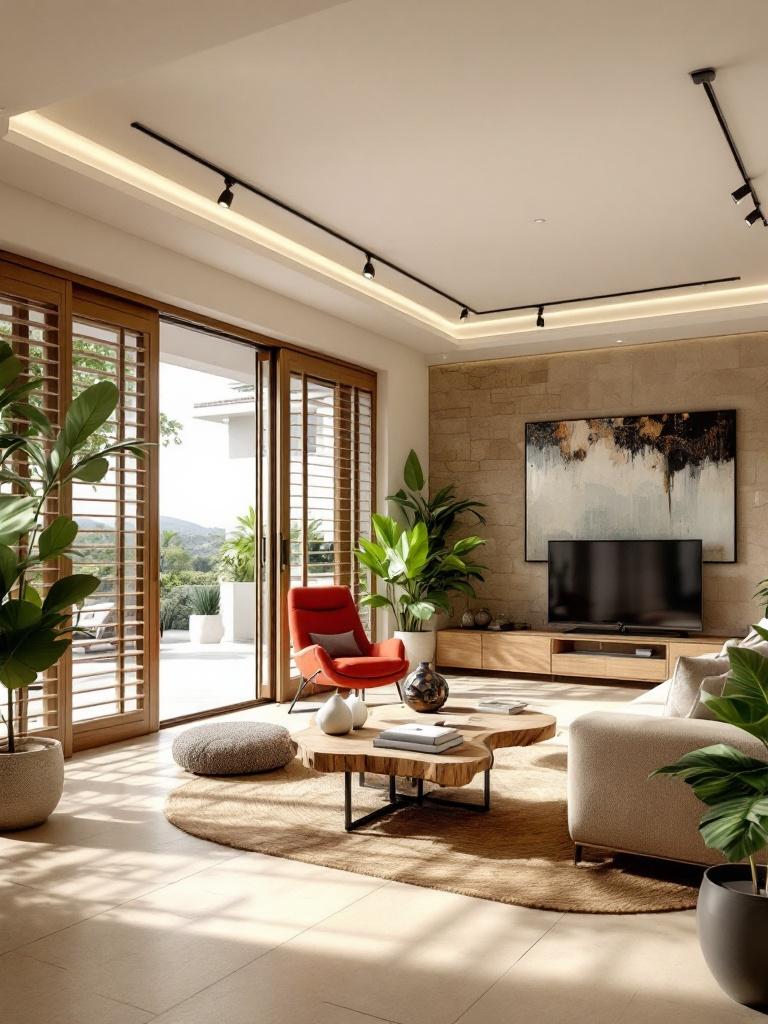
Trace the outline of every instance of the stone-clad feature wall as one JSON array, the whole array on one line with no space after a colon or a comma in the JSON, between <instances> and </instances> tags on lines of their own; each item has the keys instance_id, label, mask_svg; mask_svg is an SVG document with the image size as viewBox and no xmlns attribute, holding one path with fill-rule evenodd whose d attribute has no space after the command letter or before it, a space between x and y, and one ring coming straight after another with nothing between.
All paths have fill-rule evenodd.
<instances>
[{"instance_id":1,"label":"stone-clad feature wall","mask_svg":"<svg viewBox=\"0 0 768 1024\"><path fill-rule=\"evenodd\" d=\"M430 371L430 486L433 491L450 482L456 482L459 494L487 502L487 546L477 553L490 568L474 607L487 606L491 611L539 627L546 623L546 564L525 562L525 425L528 421L638 415L654 410L677 412L723 409L737 409L736 469L737 495L737 563L704 566L704 629L710 633L739 634L760 617L760 606L751 599L756 582L768 576L768 332L710 339L468 363L433 366Z\"/></svg>"}]
</instances>

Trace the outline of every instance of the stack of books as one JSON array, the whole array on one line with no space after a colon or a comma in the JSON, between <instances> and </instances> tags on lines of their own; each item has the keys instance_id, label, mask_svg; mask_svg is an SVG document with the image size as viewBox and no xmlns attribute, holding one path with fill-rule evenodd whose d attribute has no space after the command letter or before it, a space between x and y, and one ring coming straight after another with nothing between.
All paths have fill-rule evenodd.
<instances>
[{"instance_id":1,"label":"stack of books","mask_svg":"<svg viewBox=\"0 0 768 1024\"><path fill-rule=\"evenodd\" d=\"M477 708L478 712L506 715L516 714L522 712L527 706L527 702L510 699L487 699L479 702Z\"/></svg>"},{"instance_id":2,"label":"stack of books","mask_svg":"<svg viewBox=\"0 0 768 1024\"><path fill-rule=\"evenodd\" d=\"M440 754L463 744L463 738L456 728L412 722L407 723L384 730L373 740L373 746Z\"/></svg>"}]
</instances>

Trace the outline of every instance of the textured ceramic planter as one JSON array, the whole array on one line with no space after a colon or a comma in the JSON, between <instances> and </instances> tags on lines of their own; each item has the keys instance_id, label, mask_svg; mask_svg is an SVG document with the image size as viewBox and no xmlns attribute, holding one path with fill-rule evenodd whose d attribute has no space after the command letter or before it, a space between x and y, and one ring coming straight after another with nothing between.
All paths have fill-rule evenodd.
<instances>
[{"instance_id":1,"label":"textured ceramic planter","mask_svg":"<svg viewBox=\"0 0 768 1024\"><path fill-rule=\"evenodd\" d=\"M220 643L224 634L224 629L221 615L198 615L192 614L189 619L190 642L197 644L216 644Z\"/></svg>"},{"instance_id":2,"label":"textured ceramic planter","mask_svg":"<svg viewBox=\"0 0 768 1024\"><path fill-rule=\"evenodd\" d=\"M0 746L0 832L29 828L44 822L56 807L62 795L64 776L64 759L60 741L50 738L22 737L16 740L16 753L7 754L5 745Z\"/></svg>"},{"instance_id":3,"label":"textured ceramic planter","mask_svg":"<svg viewBox=\"0 0 768 1024\"><path fill-rule=\"evenodd\" d=\"M424 661L433 664L436 647L436 633L431 629L418 632L395 631L394 636L403 642L405 649L405 655L409 662L409 671L413 671Z\"/></svg>"},{"instance_id":4,"label":"textured ceramic planter","mask_svg":"<svg viewBox=\"0 0 768 1024\"><path fill-rule=\"evenodd\" d=\"M697 922L700 946L708 967L724 992L737 1002L755 1009L768 1010L768 968L766 964L766 952L768 948L768 897L751 893L748 885L738 891L728 887L728 883L750 883L750 869L743 865L720 864L706 870L700 891L697 906ZM761 885L764 880L764 869L760 867Z\"/></svg>"}]
</instances>

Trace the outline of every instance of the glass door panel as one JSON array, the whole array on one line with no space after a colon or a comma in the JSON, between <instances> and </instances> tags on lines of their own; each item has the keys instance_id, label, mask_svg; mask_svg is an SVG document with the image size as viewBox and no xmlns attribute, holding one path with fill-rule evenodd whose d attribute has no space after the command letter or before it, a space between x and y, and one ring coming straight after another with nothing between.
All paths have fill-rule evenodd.
<instances>
[{"instance_id":1,"label":"glass door panel","mask_svg":"<svg viewBox=\"0 0 768 1024\"><path fill-rule=\"evenodd\" d=\"M260 589L265 490L260 465L265 433L262 412L268 393L260 363L260 351L250 345L175 323L162 323L160 339L160 495L159 510L160 580L160 721L170 721L251 703L265 695L260 692Z\"/></svg>"}]
</instances>

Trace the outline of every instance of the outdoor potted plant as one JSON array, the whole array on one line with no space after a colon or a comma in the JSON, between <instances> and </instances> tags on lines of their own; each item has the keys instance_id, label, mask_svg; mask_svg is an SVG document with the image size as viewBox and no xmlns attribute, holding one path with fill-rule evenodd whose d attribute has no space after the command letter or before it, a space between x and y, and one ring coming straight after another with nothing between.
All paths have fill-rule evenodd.
<instances>
[{"instance_id":1,"label":"outdoor potted plant","mask_svg":"<svg viewBox=\"0 0 768 1024\"><path fill-rule=\"evenodd\" d=\"M222 579L220 589L220 603L225 639L229 641L252 642L255 637L256 611L255 559L256 549L256 510L251 506L246 514L237 518L237 527L230 536L225 539L220 548L220 570Z\"/></svg>"},{"instance_id":2,"label":"outdoor potted plant","mask_svg":"<svg viewBox=\"0 0 768 1024\"><path fill-rule=\"evenodd\" d=\"M372 520L376 541L361 537L355 554L359 562L384 583L384 594L373 592L362 597L361 604L374 608L389 608L393 614L396 627L395 636L402 640L411 671L421 662L434 660L435 632L425 628L425 624L439 610L450 612L449 598L451 589L459 589L456 584L470 586L469 579L482 578L479 567L465 560L465 555L484 543L479 537L470 537L457 541L449 548L431 549L427 525L421 520L406 529L390 517L374 514Z\"/></svg>"},{"instance_id":3,"label":"outdoor potted plant","mask_svg":"<svg viewBox=\"0 0 768 1024\"><path fill-rule=\"evenodd\" d=\"M673 764L658 769L653 775L674 775L684 780L707 807L700 824L700 832L706 845L721 852L729 863L708 867L700 891L697 910L699 941L707 964L723 990L736 1001L755 1008L768 1008L768 971L765 960L768 943L768 866L758 864L758 856L768 853L768 761L752 758L728 744L717 744L688 753ZM755 649L737 646L729 648L730 671L721 697L702 692L702 699L717 718L760 739L768 753L768 659ZM755 625L756 634L768 642L768 630Z\"/></svg>"},{"instance_id":4,"label":"outdoor potted plant","mask_svg":"<svg viewBox=\"0 0 768 1024\"><path fill-rule=\"evenodd\" d=\"M192 613L189 617L190 642L198 644L219 644L224 634L224 630L220 610L220 594L218 585L208 586L203 585L190 588L190 594Z\"/></svg>"},{"instance_id":5,"label":"outdoor potted plant","mask_svg":"<svg viewBox=\"0 0 768 1024\"><path fill-rule=\"evenodd\" d=\"M26 828L42 823L57 806L63 789L63 753L60 741L49 737L19 734L15 723L20 702L15 699L63 656L79 626L71 611L97 590L101 581L97 576L77 573L60 576L51 585L43 584L43 569L58 565L59 558L76 556L77 524L67 515L52 517L45 512L64 484L74 480L95 484L103 479L116 452L143 454L137 441L122 441L96 448L93 437L112 415L118 403L118 390L110 381L93 384L72 401L58 433L35 402L43 379L23 377L24 367L7 343L0 341L0 481L13 489L0 495L0 682L6 689L5 738L0 741L0 832Z\"/></svg>"}]
</instances>

